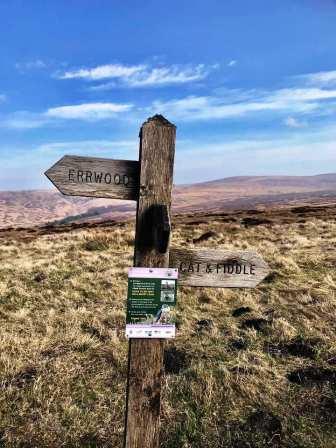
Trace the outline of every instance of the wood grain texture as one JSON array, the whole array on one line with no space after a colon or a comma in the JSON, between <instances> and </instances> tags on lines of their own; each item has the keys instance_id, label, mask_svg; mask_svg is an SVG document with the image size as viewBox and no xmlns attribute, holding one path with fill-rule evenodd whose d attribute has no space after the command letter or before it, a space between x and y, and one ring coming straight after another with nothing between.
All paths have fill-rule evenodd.
<instances>
[{"instance_id":1,"label":"wood grain texture","mask_svg":"<svg viewBox=\"0 0 336 448\"><path fill-rule=\"evenodd\" d=\"M134 265L138 267L167 267L169 262L169 243L166 253L160 253L157 242L153 241L153 230L156 224L155 219L160 214L153 212L161 205L167 205L170 213L174 158L176 127L161 116L155 116L143 124L140 133L140 195L138 200ZM161 379L163 366L163 341L158 339L131 339L129 345L129 369L127 393L125 448L159 448Z\"/></svg>"},{"instance_id":2,"label":"wood grain texture","mask_svg":"<svg viewBox=\"0 0 336 448\"><path fill-rule=\"evenodd\" d=\"M269 268L261 256L252 251L240 251L201 249L186 249L172 248L170 251L170 267L179 268L179 278L178 282L180 285L205 287L248 288L254 287L264 279L269 274Z\"/></svg>"},{"instance_id":3,"label":"wood grain texture","mask_svg":"<svg viewBox=\"0 0 336 448\"><path fill-rule=\"evenodd\" d=\"M74 156L65 156L52 167L48 170L45 174L56 187L61 192L66 195L105 198L111 198L137 200L139 192L139 161L133 161L117 160L98 158Z\"/></svg>"}]
</instances>

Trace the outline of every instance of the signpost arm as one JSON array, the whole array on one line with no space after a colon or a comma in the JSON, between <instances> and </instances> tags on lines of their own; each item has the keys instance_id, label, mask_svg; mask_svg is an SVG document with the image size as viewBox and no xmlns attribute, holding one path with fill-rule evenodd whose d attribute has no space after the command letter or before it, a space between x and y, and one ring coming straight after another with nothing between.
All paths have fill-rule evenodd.
<instances>
[{"instance_id":1,"label":"signpost arm","mask_svg":"<svg viewBox=\"0 0 336 448\"><path fill-rule=\"evenodd\" d=\"M157 226L162 226L162 222L155 222L162 214L158 213L158 209L166 206L170 211L174 160L176 127L160 115L156 115L143 124L140 133L140 191L137 209L137 216L134 265L138 267L169 267L169 240L161 243L153 235L153 229ZM159 339L130 339L129 346L129 359L126 409L125 448L159 448L161 379L163 368L163 341ZM162 253L162 247L166 247L166 252Z\"/></svg>"}]
</instances>

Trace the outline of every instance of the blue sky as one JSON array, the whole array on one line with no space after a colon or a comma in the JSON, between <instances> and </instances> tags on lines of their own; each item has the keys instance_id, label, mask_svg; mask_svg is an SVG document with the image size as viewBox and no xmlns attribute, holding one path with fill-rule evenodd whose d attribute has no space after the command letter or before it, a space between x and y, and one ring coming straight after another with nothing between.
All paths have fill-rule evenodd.
<instances>
[{"instance_id":1,"label":"blue sky","mask_svg":"<svg viewBox=\"0 0 336 448\"><path fill-rule=\"evenodd\" d=\"M42 173L64 154L88 155L126 159L138 159L138 129L147 117L159 112L177 125L175 183L188 183L239 175L263 175L278 174L303 175L336 171L336 2L332 0L215 0L143 1L36 0L31 1L5 0L0 2L1 56L0 79L0 190L48 188L49 184Z\"/></svg>"}]
</instances>

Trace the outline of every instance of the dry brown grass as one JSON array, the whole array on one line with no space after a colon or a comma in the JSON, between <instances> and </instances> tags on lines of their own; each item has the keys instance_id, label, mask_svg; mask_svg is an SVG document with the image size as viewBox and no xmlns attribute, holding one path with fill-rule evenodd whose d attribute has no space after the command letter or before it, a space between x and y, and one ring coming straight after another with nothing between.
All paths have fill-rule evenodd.
<instances>
[{"instance_id":1,"label":"dry brown grass","mask_svg":"<svg viewBox=\"0 0 336 448\"><path fill-rule=\"evenodd\" d=\"M179 220L174 229L174 245L193 246L192 240L210 230L216 235L196 247L255 249L270 263L272 272L269 278L256 289L246 290L180 288L177 317L178 337L166 346L162 410L162 448L250 448L265 447L308 448L336 448L336 337L335 332L336 292L336 221L330 217L310 218L304 222L282 222L245 228L237 219L233 222L210 221L194 226ZM122 447L127 350L124 327L127 268L132 264L133 246L133 227L132 223L107 229L101 228L35 236L24 239L15 234L3 236L0 243L0 447Z\"/></svg>"}]
</instances>

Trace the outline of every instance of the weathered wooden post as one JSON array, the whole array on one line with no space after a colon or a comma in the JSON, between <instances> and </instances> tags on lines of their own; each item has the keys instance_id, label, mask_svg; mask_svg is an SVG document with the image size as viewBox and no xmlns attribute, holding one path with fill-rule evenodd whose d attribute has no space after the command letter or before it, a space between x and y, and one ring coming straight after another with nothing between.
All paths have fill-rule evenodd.
<instances>
[{"instance_id":1,"label":"weathered wooden post","mask_svg":"<svg viewBox=\"0 0 336 448\"><path fill-rule=\"evenodd\" d=\"M175 146L176 127L161 116L155 116L144 123L140 131L140 192L138 201L134 263L135 267L168 267L169 261L169 225L163 211L168 209L168 217L170 212ZM127 392L125 436L125 448L157 448L159 444L161 380L163 365L163 339L129 339L129 364Z\"/></svg>"},{"instance_id":2,"label":"weathered wooden post","mask_svg":"<svg viewBox=\"0 0 336 448\"><path fill-rule=\"evenodd\" d=\"M173 248L169 255L170 232L170 214L176 131L176 127L160 115L156 115L143 124L140 133L140 161L130 161L85 157L65 156L46 172L47 176L62 193L67 195L137 200L137 214L134 261L134 267L155 268L173 267L179 269L179 281L181 285L201 287L254 287L263 280L270 270L261 256L252 251L241 251ZM161 382L163 366L163 351L164 341L159 338L130 338L129 343L129 352L124 448L159 448Z\"/></svg>"}]
</instances>

